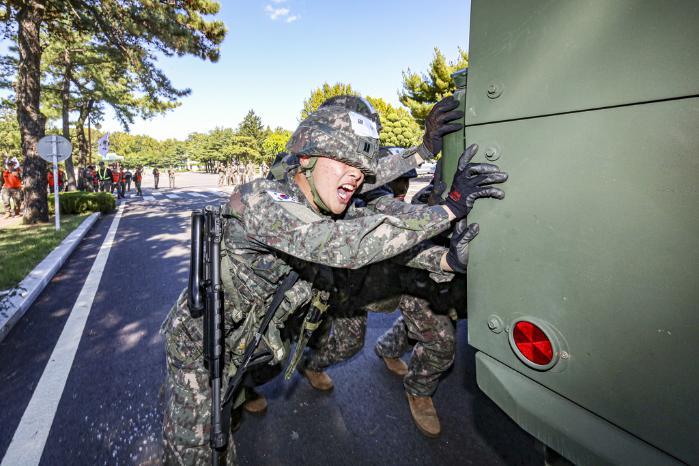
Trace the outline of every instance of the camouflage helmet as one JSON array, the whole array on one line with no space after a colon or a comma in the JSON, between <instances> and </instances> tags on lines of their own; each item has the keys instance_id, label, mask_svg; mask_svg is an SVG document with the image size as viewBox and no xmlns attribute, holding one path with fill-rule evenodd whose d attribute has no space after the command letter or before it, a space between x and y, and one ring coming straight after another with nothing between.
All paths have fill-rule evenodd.
<instances>
[{"instance_id":1,"label":"camouflage helmet","mask_svg":"<svg viewBox=\"0 0 699 466\"><path fill-rule=\"evenodd\" d=\"M299 156L322 157L327 157L357 168L370 177L375 175L379 144L377 126L372 120L363 115L339 105L326 105L310 114L306 119L302 121L288 142L286 148L289 153Z\"/></svg>"},{"instance_id":2,"label":"camouflage helmet","mask_svg":"<svg viewBox=\"0 0 699 466\"><path fill-rule=\"evenodd\" d=\"M337 95L339 96L330 97L319 106L320 109L326 106L337 105L370 118L377 125L377 131L380 133L382 129L379 113L368 100L360 96L348 95Z\"/></svg>"}]
</instances>

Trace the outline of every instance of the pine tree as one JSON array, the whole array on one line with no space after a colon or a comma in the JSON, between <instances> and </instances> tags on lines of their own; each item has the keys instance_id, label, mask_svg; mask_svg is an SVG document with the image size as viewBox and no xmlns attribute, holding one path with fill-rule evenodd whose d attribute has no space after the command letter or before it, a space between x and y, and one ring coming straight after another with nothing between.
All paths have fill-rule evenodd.
<instances>
[{"instance_id":1,"label":"pine tree","mask_svg":"<svg viewBox=\"0 0 699 466\"><path fill-rule=\"evenodd\" d=\"M300 116L301 120L305 119L308 115L316 110L323 102L331 97L342 95L360 95L352 89L351 85L342 83L337 83L332 86L325 82L322 86L313 90L310 97L304 101L304 106Z\"/></svg>"},{"instance_id":2,"label":"pine tree","mask_svg":"<svg viewBox=\"0 0 699 466\"><path fill-rule=\"evenodd\" d=\"M414 73L409 69L403 73L403 89L399 94L399 101L408 108L411 114L423 129L425 119L434 104L443 98L451 94L456 90L456 86L451 76L454 72L468 67L468 53L460 49L458 60L448 63L441 51L435 47L435 55L429 66L429 71L425 74Z\"/></svg>"},{"instance_id":3,"label":"pine tree","mask_svg":"<svg viewBox=\"0 0 699 466\"><path fill-rule=\"evenodd\" d=\"M150 101L155 102L162 84L169 84L169 80L157 66L156 51L167 56L189 54L217 62L219 55L219 46L225 35L225 27L221 21L207 21L203 16L217 13L220 6L218 2L207 0L168 1L164 2L149 0L116 0L108 2L97 0L9 0L0 13L7 18L0 26L0 34L10 37L16 34L19 57L15 90L25 173L24 186L25 202L24 223L48 221L48 209L45 185L46 165L36 152L36 144L44 133L46 118L40 111L41 88L42 30L70 29L88 35L91 44L114 57L113 63L125 63L136 75ZM94 99L83 100L84 110L95 106Z\"/></svg>"}]
</instances>

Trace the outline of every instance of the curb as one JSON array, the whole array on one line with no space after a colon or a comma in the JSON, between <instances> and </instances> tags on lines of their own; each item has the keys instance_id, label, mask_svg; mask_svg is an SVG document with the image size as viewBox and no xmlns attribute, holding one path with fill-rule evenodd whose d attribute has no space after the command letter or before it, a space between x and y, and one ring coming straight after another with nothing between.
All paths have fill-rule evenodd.
<instances>
[{"instance_id":1,"label":"curb","mask_svg":"<svg viewBox=\"0 0 699 466\"><path fill-rule=\"evenodd\" d=\"M22 290L4 300L0 298L2 305L0 309L0 341L1 343L14 326L25 313L45 288L100 216L99 211L92 214L87 218L50 253L20 282L18 286L11 291Z\"/></svg>"}]
</instances>

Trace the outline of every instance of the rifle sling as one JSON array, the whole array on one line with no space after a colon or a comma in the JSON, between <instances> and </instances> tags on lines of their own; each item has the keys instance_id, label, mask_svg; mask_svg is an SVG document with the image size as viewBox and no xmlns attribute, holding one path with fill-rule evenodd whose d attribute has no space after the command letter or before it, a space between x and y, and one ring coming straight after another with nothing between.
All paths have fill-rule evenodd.
<instances>
[{"instance_id":1,"label":"rifle sling","mask_svg":"<svg viewBox=\"0 0 699 466\"><path fill-rule=\"evenodd\" d=\"M251 367L251 361L253 360L254 352L266 331L271 321L284 298L284 294L295 284L299 277L297 271L291 270L276 289L268 309L252 342L247 346L240 366L234 375L230 380L222 403L222 418L224 432L228 432L230 428L231 406L235 397L234 396L237 391L248 368ZM258 355L253 365L258 365L271 360Z\"/></svg>"}]
</instances>

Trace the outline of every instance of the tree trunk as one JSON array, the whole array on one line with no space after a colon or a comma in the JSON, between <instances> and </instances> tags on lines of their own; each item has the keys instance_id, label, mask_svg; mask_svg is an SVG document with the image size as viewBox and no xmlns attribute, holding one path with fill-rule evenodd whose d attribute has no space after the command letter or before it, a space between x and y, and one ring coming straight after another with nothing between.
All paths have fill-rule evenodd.
<instances>
[{"instance_id":1,"label":"tree trunk","mask_svg":"<svg viewBox=\"0 0 699 466\"><path fill-rule=\"evenodd\" d=\"M78 162L80 166L86 166L89 148L88 141L85 134L84 124L92 110L94 103L95 102L91 99L86 102L82 102L79 106L79 116L76 122L76 137L78 145L79 157Z\"/></svg>"},{"instance_id":2,"label":"tree trunk","mask_svg":"<svg viewBox=\"0 0 699 466\"><path fill-rule=\"evenodd\" d=\"M72 64L70 58L70 52L66 49L64 52L64 60L65 68L63 85L61 93L62 107L62 131L65 138L70 141L70 128L69 123L70 101L70 84L72 72ZM65 161L65 164L67 179L66 191L74 191L77 189L75 173L73 163L72 153Z\"/></svg>"},{"instance_id":3,"label":"tree trunk","mask_svg":"<svg viewBox=\"0 0 699 466\"><path fill-rule=\"evenodd\" d=\"M19 62L16 89L17 114L20 130L22 151L24 155L23 177L24 204L23 223L49 222L47 196L47 163L37 154L37 142L44 134L46 118L40 111L40 86L41 72L40 67L42 52L40 41L40 29L44 11L44 3L37 1L28 1L18 10L18 40Z\"/></svg>"}]
</instances>

